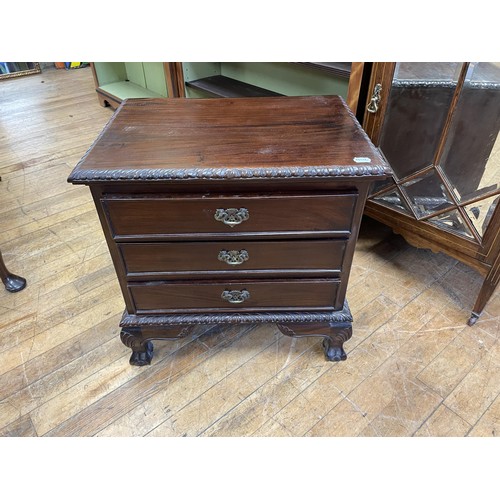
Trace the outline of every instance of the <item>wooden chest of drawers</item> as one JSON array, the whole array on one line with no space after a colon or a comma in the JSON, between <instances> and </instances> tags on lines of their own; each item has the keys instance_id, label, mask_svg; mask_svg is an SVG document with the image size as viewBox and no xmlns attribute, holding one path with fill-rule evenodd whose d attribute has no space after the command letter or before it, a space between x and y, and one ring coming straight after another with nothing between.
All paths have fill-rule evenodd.
<instances>
[{"instance_id":1,"label":"wooden chest of drawers","mask_svg":"<svg viewBox=\"0 0 500 500\"><path fill-rule=\"evenodd\" d=\"M323 337L326 359L337 361L347 358L342 344L350 338L352 318L345 299L349 273L367 192L372 182L387 177L390 171L340 97L322 96L225 99L143 99L123 102L98 138L68 178L71 183L90 186L127 307L120 324L122 341L132 349L132 365L150 364L153 348L151 340L184 336L192 325L221 323L274 322L284 334L296 336L313 335Z\"/></svg>"}]
</instances>

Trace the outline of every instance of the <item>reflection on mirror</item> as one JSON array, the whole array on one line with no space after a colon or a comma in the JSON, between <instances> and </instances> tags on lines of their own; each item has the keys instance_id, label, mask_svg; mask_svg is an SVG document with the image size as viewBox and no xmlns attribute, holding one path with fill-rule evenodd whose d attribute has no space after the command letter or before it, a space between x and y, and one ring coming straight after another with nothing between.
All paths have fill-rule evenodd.
<instances>
[{"instance_id":1,"label":"reflection on mirror","mask_svg":"<svg viewBox=\"0 0 500 500\"><path fill-rule=\"evenodd\" d=\"M375 198L378 203L403 212L405 213L409 213L409 211L406 207L406 205L403 200L396 187L395 189L384 193L379 195Z\"/></svg>"},{"instance_id":2,"label":"reflection on mirror","mask_svg":"<svg viewBox=\"0 0 500 500\"><path fill-rule=\"evenodd\" d=\"M452 232L464 237L474 240L474 237L471 232L467 226L464 222L458 210L456 209L432 218L426 221L441 228Z\"/></svg>"},{"instance_id":3,"label":"reflection on mirror","mask_svg":"<svg viewBox=\"0 0 500 500\"><path fill-rule=\"evenodd\" d=\"M439 211L449 207L453 207L452 201L449 197L445 188L438 175L437 175L433 169L401 185L401 188L406 194L412 203L415 213L419 218Z\"/></svg>"},{"instance_id":4,"label":"reflection on mirror","mask_svg":"<svg viewBox=\"0 0 500 500\"><path fill-rule=\"evenodd\" d=\"M436 63L397 63L393 79L380 142L380 147L394 171L397 178L402 179L432 164L439 143L441 131L445 123L461 69L461 63Z\"/></svg>"},{"instance_id":5,"label":"reflection on mirror","mask_svg":"<svg viewBox=\"0 0 500 500\"><path fill-rule=\"evenodd\" d=\"M0 79L4 79L40 73L41 69L39 63L35 62L0 62Z\"/></svg>"},{"instance_id":6,"label":"reflection on mirror","mask_svg":"<svg viewBox=\"0 0 500 500\"><path fill-rule=\"evenodd\" d=\"M486 194L495 192L500 186L500 142L499 138L500 120L500 63L471 63L453 117L440 165L454 188L454 193L459 201L468 201Z\"/></svg>"},{"instance_id":7,"label":"reflection on mirror","mask_svg":"<svg viewBox=\"0 0 500 500\"><path fill-rule=\"evenodd\" d=\"M473 224L480 237L483 237L486 230L490 222L496 207L500 199L500 196L494 196L474 202L464 207L466 212Z\"/></svg>"}]
</instances>

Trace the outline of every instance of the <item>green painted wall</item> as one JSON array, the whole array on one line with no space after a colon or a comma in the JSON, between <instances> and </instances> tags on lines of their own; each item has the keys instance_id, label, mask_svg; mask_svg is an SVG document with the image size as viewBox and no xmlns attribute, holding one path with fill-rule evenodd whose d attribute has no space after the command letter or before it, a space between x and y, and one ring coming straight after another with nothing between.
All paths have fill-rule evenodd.
<instances>
[{"instance_id":1,"label":"green painted wall","mask_svg":"<svg viewBox=\"0 0 500 500\"><path fill-rule=\"evenodd\" d=\"M115 82L124 81L126 78L126 73L125 66L123 62L93 62L100 86Z\"/></svg>"},{"instance_id":2,"label":"green painted wall","mask_svg":"<svg viewBox=\"0 0 500 500\"><path fill-rule=\"evenodd\" d=\"M184 77L185 81L191 81L207 77L221 74L221 62L196 62L192 63L188 62L182 62L183 67Z\"/></svg>"},{"instance_id":3,"label":"green painted wall","mask_svg":"<svg viewBox=\"0 0 500 500\"><path fill-rule=\"evenodd\" d=\"M127 75L127 79L133 83L142 87L146 87L146 83L145 79L143 66L142 62L125 62L126 73Z\"/></svg>"},{"instance_id":4,"label":"green painted wall","mask_svg":"<svg viewBox=\"0 0 500 500\"><path fill-rule=\"evenodd\" d=\"M144 62L143 67L146 85L146 88L160 95L167 97L168 93L165 74L163 66L163 63L153 62Z\"/></svg>"}]
</instances>

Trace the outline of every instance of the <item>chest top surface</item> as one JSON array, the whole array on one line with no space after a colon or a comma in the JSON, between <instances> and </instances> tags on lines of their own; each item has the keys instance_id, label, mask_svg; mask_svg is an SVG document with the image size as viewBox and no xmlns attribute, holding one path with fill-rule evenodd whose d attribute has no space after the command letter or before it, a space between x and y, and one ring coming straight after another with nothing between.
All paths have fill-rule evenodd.
<instances>
[{"instance_id":1,"label":"chest top surface","mask_svg":"<svg viewBox=\"0 0 500 500\"><path fill-rule=\"evenodd\" d=\"M312 96L308 97L281 97L224 99L141 99L124 101L86 154L74 169L68 180L73 183L89 184L95 182L124 181L147 181L204 179L265 178L299 177L304 178L341 177L359 177L384 178L389 173L386 163L366 135L343 100L337 96Z\"/></svg>"}]
</instances>

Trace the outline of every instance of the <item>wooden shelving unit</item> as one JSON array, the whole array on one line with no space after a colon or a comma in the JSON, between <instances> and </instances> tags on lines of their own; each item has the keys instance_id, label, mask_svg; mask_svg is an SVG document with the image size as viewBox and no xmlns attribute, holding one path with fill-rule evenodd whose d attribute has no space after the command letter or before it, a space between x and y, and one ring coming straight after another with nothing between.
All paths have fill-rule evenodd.
<instances>
[{"instance_id":1,"label":"wooden shelving unit","mask_svg":"<svg viewBox=\"0 0 500 500\"><path fill-rule=\"evenodd\" d=\"M102 106L110 106L115 109L124 99L131 98L149 98L168 97L169 93L168 88L169 84L168 80L169 74L168 69L164 65L169 63L155 62L93 62L91 65L99 101Z\"/></svg>"},{"instance_id":2,"label":"wooden shelving unit","mask_svg":"<svg viewBox=\"0 0 500 500\"><path fill-rule=\"evenodd\" d=\"M126 98L174 98L179 97L196 98L219 97L226 98L280 96L339 95L346 99L353 112L357 105L363 71L364 63L284 62L270 63L248 62L127 62L95 62L91 64L99 101L103 106L110 106L115 109Z\"/></svg>"},{"instance_id":3,"label":"wooden shelving unit","mask_svg":"<svg viewBox=\"0 0 500 500\"><path fill-rule=\"evenodd\" d=\"M244 62L183 62L182 67L186 90L185 97L214 97L269 96L284 95L289 96L312 95L337 95L346 96L349 82L349 75L346 67L329 67L327 71L313 63L308 64L281 62L274 63Z\"/></svg>"}]
</instances>

